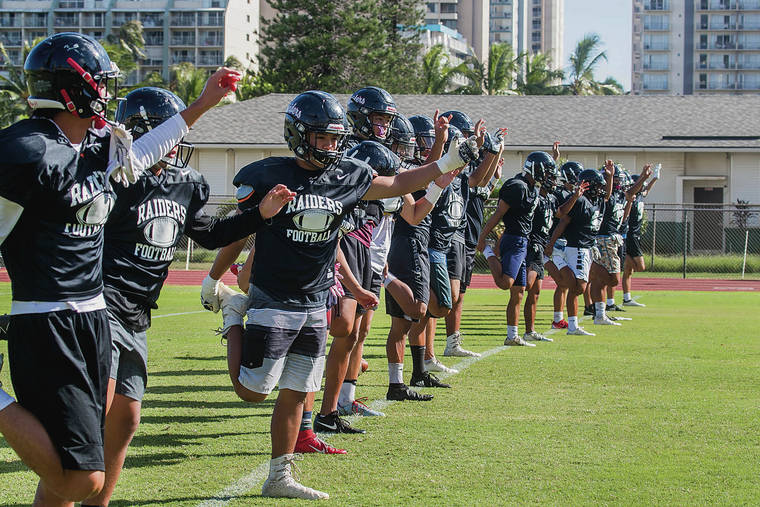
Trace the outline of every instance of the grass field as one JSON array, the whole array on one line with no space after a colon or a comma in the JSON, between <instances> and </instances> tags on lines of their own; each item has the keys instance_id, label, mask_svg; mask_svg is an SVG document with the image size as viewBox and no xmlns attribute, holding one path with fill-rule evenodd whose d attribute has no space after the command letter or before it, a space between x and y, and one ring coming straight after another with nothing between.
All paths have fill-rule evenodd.
<instances>
[{"instance_id":1,"label":"grass field","mask_svg":"<svg viewBox=\"0 0 760 507\"><path fill-rule=\"evenodd\" d=\"M369 431L363 436L332 436L327 441L350 451L346 456L308 455L300 465L303 483L330 493L333 503L361 505L656 504L760 504L760 484L757 469L760 458L760 336L753 324L759 296L748 293L639 293L647 308L632 308L627 314L635 319L618 329L585 324L597 337L571 337L555 333L555 343L541 343L535 348L504 348L504 292L474 289L467 294L462 328L466 336L465 347L493 353L447 379L454 389L433 391L436 397L431 403L395 403L384 406L387 417L353 421ZM260 498L261 468L269 454L269 421L273 400L255 407L236 400L226 372L225 349L210 330L218 326L219 316L201 312L155 319L150 334L149 384L141 425L129 451L125 469L111 505L198 505L234 485L217 505L293 504ZM0 438L0 505L29 505L37 481ZM389 321L380 311L365 351L371 370L360 377L357 395L383 400L387 384L384 343ZM199 310L197 287L166 287L155 316ZM548 292L540 309L539 330L547 328L551 317ZM0 283L0 311L9 308L9 285ZM6 387L11 386L6 368L0 377ZM440 357L451 367L461 360ZM412 361L407 357L407 381Z\"/></svg>"}]
</instances>

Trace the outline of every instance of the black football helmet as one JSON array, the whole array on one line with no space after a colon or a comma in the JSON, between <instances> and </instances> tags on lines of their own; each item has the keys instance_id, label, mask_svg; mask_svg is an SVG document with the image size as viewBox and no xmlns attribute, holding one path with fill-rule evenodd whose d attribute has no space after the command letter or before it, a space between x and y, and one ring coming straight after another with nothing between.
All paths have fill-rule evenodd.
<instances>
[{"instance_id":1,"label":"black football helmet","mask_svg":"<svg viewBox=\"0 0 760 507\"><path fill-rule=\"evenodd\" d=\"M567 182L573 185L577 184L578 180L578 176L584 169L583 165L578 162L568 161L561 166L560 171L562 178Z\"/></svg>"},{"instance_id":2,"label":"black football helmet","mask_svg":"<svg viewBox=\"0 0 760 507\"><path fill-rule=\"evenodd\" d=\"M331 94L320 91L307 91L296 96L289 105L285 114L284 129L284 138L290 150L299 158L307 161L319 167L327 167L338 161L342 153L339 148L343 146L343 139L347 133L344 124L345 114L341 105ZM311 144L309 138L309 133L331 133L339 136L336 150L319 150Z\"/></svg>"},{"instance_id":3,"label":"black football helmet","mask_svg":"<svg viewBox=\"0 0 760 507\"><path fill-rule=\"evenodd\" d=\"M618 192L623 192L627 182L627 172L621 164L616 163L614 164L613 183L613 191Z\"/></svg>"},{"instance_id":4,"label":"black football helmet","mask_svg":"<svg viewBox=\"0 0 760 507\"><path fill-rule=\"evenodd\" d=\"M416 142L414 128L408 119L403 114L398 114L392 121L390 125L390 130L386 140L386 145L404 161L414 160L415 156Z\"/></svg>"},{"instance_id":5,"label":"black football helmet","mask_svg":"<svg viewBox=\"0 0 760 507\"><path fill-rule=\"evenodd\" d=\"M126 129L130 131L135 140L186 108L184 102L175 94L165 89L154 87L142 87L132 91L118 104L115 117L117 122L124 125ZM163 159L167 164L181 169L187 167L194 148L191 144L183 141L177 144L177 153L173 156L166 155Z\"/></svg>"},{"instance_id":6,"label":"black football helmet","mask_svg":"<svg viewBox=\"0 0 760 507\"><path fill-rule=\"evenodd\" d=\"M425 159L424 153L432 149L435 141L435 126L433 121L430 117L423 115L415 115L408 118L409 121L413 128L416 142L415 158L421 161Z\"/></svg>"},{"instance_id":7,"label":"black football helmet","mask_svg":"<svg viewBox=\"0 0 760 507\"><path fill-rule=\"evenodd\" d=\"M452 116L448 123L459 129L460 132L467 138L473 135L475 126L471 118L465 113L455 110L450 110L439 115L445 117Z\"/></svg>"},{"instance_id":8,"label":"black football helmet","mask_svg":"<svg viewBox=\"0 0 760 507\"><path fill-rule=\"evenodd\" d=\"M24 65L24 69L29 95L27 100L31 109L51 109L66 110L80 118L90 118L94 116L105 119L107 103L116 96L118 78L120 74L118 67L111 61L103 46L92 37L78 33L65 32L52 35L35 46L28 55Z\"/></svg>"},{"instance_id":9,"label":"black football helmet","mask_svg":"<svg viewBox=\"0 0 760 507\"><path fill-rule=\"evenodd\" d=\"M529 154L525 161L523 169L528 174L532 176L534 180L549 189L553 188L559 175L557 170L555 161L548 153L541 151L537 151Z\"/></svg>"},{"instance_id":10,"label":"black football helmet","mask_svg":"<svg viewBox=\"0 0 760 507\"><path fill-rule=\"evenodd\" d=\"M590 199L594 200L604 196L606 187L606 182L600 171L593 169L584 169L578 176L578 183L588 182L588 187L584 194Z\"/></svg>"},{"instance_id":11,"label":"black football helmet","mask_svg":"<svg viewBox=\"0 0 760 507\"><path fill-rule=\"evenodd\" d=\"M448 152L451 142L454 137L458 137L462 138L463 136L460 130L456 127L450 124L449 123L447 141L445 142L443 152L446 153Z\"/></svg>"},{"instance_id":12,"label":"black football helmet","mask_svg":"<svg viewBox=\"0 0 760 507\"><path fill-rule=\"evenodd\" d=\"M366 162L380 176L394 176L398 174L401 163L401 159L387 147L375 141L370 140L366 140L353 147L346 152L346 157L354 158Z\"/></svg>"},{"instance_id":13,"label":"black football helmet","mask_svg":"<svg viewBox=\"0 0 760 507\"><path fill-rule=\"evenodd\" d=\"M355 133L360 135L365 138L377 140L383 142L387 136L387 130L383 131L380 135L376 134L369 116L373 113L385 114L394 117L398 114L395 102L389 93L381 88L371 86L369 87L361 88L352 95L348 102L347 115L350 122Z\"/></svg>"}]
</instances>

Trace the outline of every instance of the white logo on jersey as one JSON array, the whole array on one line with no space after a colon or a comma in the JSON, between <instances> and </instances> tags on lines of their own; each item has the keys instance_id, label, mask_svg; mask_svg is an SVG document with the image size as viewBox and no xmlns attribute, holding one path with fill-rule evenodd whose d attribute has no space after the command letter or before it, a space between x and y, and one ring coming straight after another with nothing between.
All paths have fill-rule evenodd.
<instances>
[{"instance_id":1,"label":"white logo on jersey","mask_svg":"<svg viewBox=\"0 0 760 507\"><path fill-rule=\"evenodd\" d=\"M591 224L592 231L597 232L600 228L602 223L603 217L603 216L597 208L592 215Z\"/></svg>"},{"instance_id":2,"label":"white logo on jersey","mask_svg":"<svg viewBox=\"0 0 760 507\"><path fill-rule=\"evenodd\" d=\"M319 242L327 240L331 233L330 228L336 218L342 214L342 203L320 195L307 194L299 196L288 204L286 214L296 213L291 218L297 229L287 229L287 237L296 242Z\"/></svg>"},{"instance_id":3,"label":"white logo on jersey","mask_svg":"<svg viewBox=\"0 0 760 507\"><path fill-rule=\"evenodd\" d=\"M141 203L138 207L138 212L137 225L139 226L145 222L153 219L157 217L168 217L173 219L180 225L184 225L186 217L187 210L185 206L169 199L157 198Z\"/></svg>"},{"instance_id":4,"label":"white logo on jersey","mask_svg":"<svg viewBox=\"0 0 760 507\"><path fill-rule=\"evenodd\" d=\"M146 239L150 244L159 247L168 247L174 244L180 232L180 226L178 222L172 218L168 217L157 217L148 222L143 231Z\"/></svg>"},{"instance_id":5,"label":"white logo on jersey","mask_svg":"<svg viewBox=\"0 0 760 507\"><path fill-rule=\"evenodd\" d=\"M451 192L448 202L443 214L448 224L453 227L458 227L464 216L465 210L464 201L461 195L456 192Z\"/></svg>"},{"instance_id":6,"label":"white logo on jersey","mask_svg":"<svg viewBox=\"0 0 760 507\"><path fill-rule=\"evenodd\" d=\"M101 226L105 224L114 204L114 199L110 193L102 192L93 197L88 203L78 209L76 214L79 224L87 226Z\"/></svg>"},{"instance_id":7,"label":"white logo on jersey","mask_svg":"<svg viewBox=\"0 0 760 507\"><path fill-rule=\"evenodd\" d=\"M297 214L293 217L293 221L300 230L311 232L323 232L329 229L330 226L335 217L333 214L326 210L318 209L308 209Z\"/></svg>"}]
</instances>

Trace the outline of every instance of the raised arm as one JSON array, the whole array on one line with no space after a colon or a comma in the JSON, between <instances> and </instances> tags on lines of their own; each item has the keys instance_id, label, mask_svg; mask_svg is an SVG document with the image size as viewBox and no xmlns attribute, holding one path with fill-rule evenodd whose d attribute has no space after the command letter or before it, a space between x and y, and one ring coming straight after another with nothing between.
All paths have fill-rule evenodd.
<instances>
[{"instance_id":1,"label":"raised arm","mask_svg":"<svg viewBox=\"0 0 760 507\"><path fill-rule=\"evenodd\" d=\"M498 202L497 208L491 216L484 226L478 239L477 250L482 252L486 245L485 240L504 215L509 209L509 205L504 201L500 199Z\"/></svg>"},{"instance_id":2,"label":"raised arm","mask_svg":"<svg viewBox=\"0 0 760 507\"><path fill-rule=\"evenodd\" d=\"M556 218L561 218L567 215L573 207L577 201L580 196L582 196L585 191L588 187L588 182L582 182L580 185L576 186L575 190L569 199L559 207L556 213Z\"/></svg>"},{"instance_id":3,"label":"raised arm","mask_svg":"<svg viewBox=\"0 0 760 507\"><path fill-rule=\"evenodd\" d=\"M634 200L635 196L642 188L647 179L652 173L651 168L651 164L646 164L643 169L639 177L636 182L632 187L627 190L626 195L627 200Z\"/></svg>"},{"instance_id":4,"label":"raised arm","mask_svg":"<svg viewBox=\"0 0 760 507\"><path fill-rule=\"evenodd\" d=\"M605 195L604 200L607 201L611 197L613 189L614 169L614 162L611 160L606 160L604 168L604 176L606 184L605 189Z\"/></svg>"}]
</instances>

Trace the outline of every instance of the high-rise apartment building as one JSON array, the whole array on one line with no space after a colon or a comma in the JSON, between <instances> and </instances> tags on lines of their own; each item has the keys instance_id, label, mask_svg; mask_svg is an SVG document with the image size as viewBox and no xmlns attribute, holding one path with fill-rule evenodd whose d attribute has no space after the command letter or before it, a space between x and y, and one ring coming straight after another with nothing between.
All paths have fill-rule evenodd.
<instances>
[{"instance_id":1,"label":"high-rise apartment building","mask_svg":"<svg viewBox=\"0 0 760 507\"><path fill-rule=\"evenodd\" d=\"M488 55L489 41L489 0L439 0L426 2L425 25L440 25L455 32L459 33L479 59ZM450 33L445 31L439 33Z\"/></svg>"},{"instance_id":2,"label":"high-rise apartment building","mask_svg":"<svg viewBox=\"0 0 760 507\"><path fill-rule=\"evenodd\" d=\"M680 94L749 93L760 93L760 0L633 0L632 94Z\"/></svg>"},{"instance_id":3,"label":"high-rise apartment building","mask_svg":"<svg viewBox=\"0 0 760 507\"><path fill-rule=\"evenodd\" d=\"M540 52L549 55L555 68L560 68L564 65L563 50L564 0L490 0L490 42L507 42L511 44L516 52L534 54Z\"/></svg>"},{"instance_id":4,"label":"high-rise apartment building","mask_svg":"<svg viewBox=\"0 0 760 507\"><path fill-rule=\"evenodd\" d=\"M144 28L146 58L140 61L138 69L127 77L127 84L135 84L156 70L168 79L170 66L183 62L189 62L201 68L213 69L221 65L227 57L234 56L245 64L252 65L258 53L257 33L259 24L259 0L0 0L0 41L5 45L10 60L15 64L21 64L21 48L24 41L32 42L36 38L67 31L81 32L100 39L115 31L125 22L139 20Z\"/></svg>"}]
</instances>

